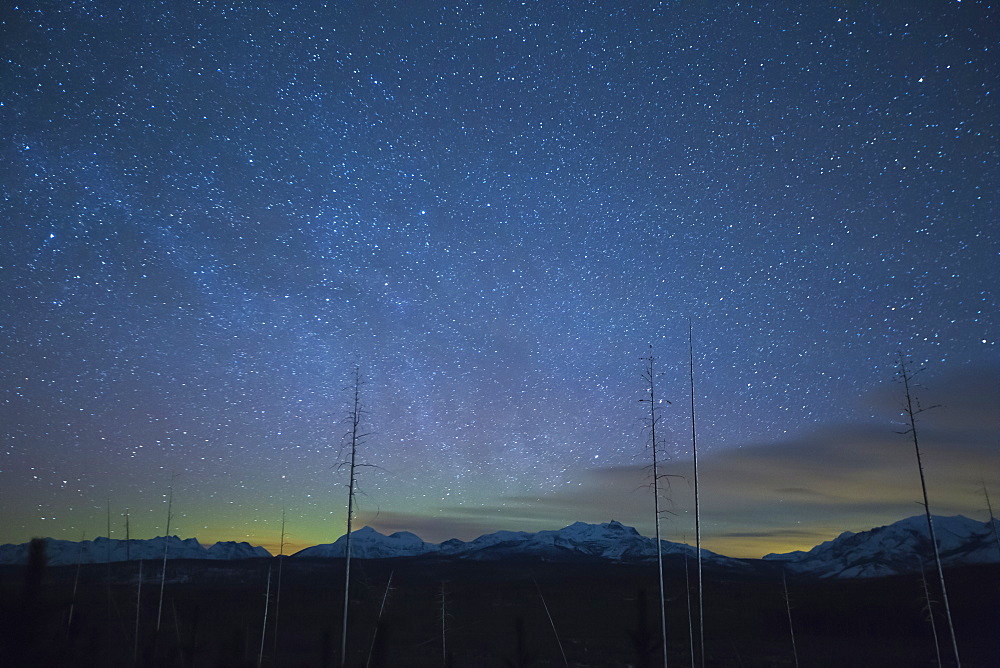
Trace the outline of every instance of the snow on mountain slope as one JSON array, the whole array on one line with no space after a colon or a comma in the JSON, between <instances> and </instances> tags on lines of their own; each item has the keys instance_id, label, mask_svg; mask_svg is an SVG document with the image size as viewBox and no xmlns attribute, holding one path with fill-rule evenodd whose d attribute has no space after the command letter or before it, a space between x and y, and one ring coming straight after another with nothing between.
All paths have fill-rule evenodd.
<instances>
[{"instance_id":1,"label":"snow on mountain slope","mask_svg":"<svg viewBox=\"0 0 1000 668\"><path fill-rule=\"evenodd\" d=\"M214 545L210 548L205 548L195 538L181 539L176 536L148 539L133 539L128 541L103 537L79 542L45 538L47 563L51 565L63 565L81 563L102 563L132 560L163 559L165 546L168 559L229 559L271 556L263 547L253 547L246 543L225 542ZM15 545L8 544L0 546L0 564L27 564L30 543Z\"/></svg>"},{"instance_id":2,"label":"snow on mountain slope","mask_svg":"<svg viewBox=\"0 0 1000 668\"><path fill-rule=\"evenodd\" d=\"M913 572L932 565L934 558L925 515L918 515L881 527L858 533L845 532L833 540L825 542L807 551L765 555L764 559L773 562L782 562L790 572L824 577L853 578L876 577ZM991 525L959 515L951 517L935 516L933 521L942 561L945 566L967 564L1000 562L1000 552Z\"/></svg>"},{"instance_id":3,"label":"snow on mountain slope","mask_svg":"<svg viewBox=\"0 0 1000 668\"><path fill-rule=\"evenodd\" d=\"M253 546L246 542L222 541L210 546L207 551L212 559L225 560L266 557L272 556L266 549L260 546Z\"/></svg>"},{"instance_id":4,"label":"snow on mountain slope","mask_svg":"<svg viewBox=\"0 0 1000 668\"><path fill-rule=\"evenodd\" d=\"M535 533L506 531L485 534L469 542L453 539L440 544L426 543L411 532L399 532L386 536L368 526L352 533L351 548L353 557L365 559L434 555L479 561L497 561L507 559L538 559L548 561L580 559L600 559L630 562L655 560L656 541L617 521L599 524L575 523L558 530L546 530ZM920 515L860 533L846 532L807 551L767 555L763 560L782 565L792 573L828 578L877 577L917 571L922 563L930 568L933 558L924 515ZM165 545L168 559L204 559L227 560L270 556L267 551L244 542L219 542L207 549L192 538L185 540L174 536L130 541L102 538L79 542L45 539L48 564L57 565L163 558ZM944 565L1000 562L1000 550L990 525L963 517L935 517L934 523ZM292 556L299 557L343 557L347 538L342 536L334 543L308 547ZM0 546L0 564L27 564L29 544ZM662 540L665 557L695 557L695 547ZM748 568L749 560L735 560L703 550L703 558L711 564Z\"/></svg>"},{"instance_id":5,"label":"snow on mountain slope","mask_svg":"<svg viewBox=\"0 0 1000 668\"><path fill-rule=\"evenodd\" d=\"M454 539L438 544L426 543L411 533L403 532L385 536L367 526L353 533L351 547L352 557L369 558L401 557L430 554L476 560L500 560L508 558L539 558L553 561L575 557L588 557L622 561L648 560L656 557L655 540L641 535L634 529L613 521L605 524L588 524L579 522L559 530L540 531L536 533L504 531L486 534L468 542ZM345 538L341 537L334 543L307 548L292 556L323 557L344 557ZM696 551L690 546L662 541L664 554L687 554L693 557ZM703 557L716 560L734 561L703 550Z\"/></svg>"},{"instance_id":6,"label":"snow on mountain slope","mask_svg":"<svg viewBox=\"0 0 1000 668\"><path fill-rule=\"evenodd\" d=\"M398 532L386 536L367 526L351 533L351 556L358 558L384 558L416 556L439 550L437 546L423 541L411 532ZM332 544L323 544L303 549L292 556L298 557L344 557L346 548L346 536L342 536Z\"/></svg>"},{"instance_id":7,"label":"snow on mountain slope","mask_svg":"<svg viewBox=\"0 0 1000 668\"><path fill-rule=\"evenodd\" d=\"M484 535L470 542L452 541L441 545L443 553L479 560L490 560L516 556L538 557L556 560L561 557L580 556L623 561L645 560L656 557L656 540L640 535L634 528L612 521L604 524L589 524L578 522L558 530L545 530L534 533L504 531ZM688 554L694 557L695 551L691 546L662 541L664 554ZM722 558L704 550L702 555L711 558Z\"/></svg>"}]
</instances>

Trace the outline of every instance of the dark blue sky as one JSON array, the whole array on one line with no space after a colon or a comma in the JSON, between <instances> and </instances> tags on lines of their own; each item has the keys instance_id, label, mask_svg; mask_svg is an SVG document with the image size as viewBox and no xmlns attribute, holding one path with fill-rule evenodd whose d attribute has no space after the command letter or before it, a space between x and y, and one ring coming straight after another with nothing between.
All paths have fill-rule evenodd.
<instances>
[{"instance_id":1,"label":"dark blue sky","mask_svg":"<svg viewBox=\"0 0 1000 668\"><path fill-rule=\"evenodd\" d=\"M660 395L671 399L664 453L681 468L687 460L687 319L695 330L700 444L710 467L775 449L818 470L833 465L817 441L851 439L850 471L882 470L867 456L899 417L884 401L898 350L928 367L926 392L996 391L998 254L997 11L984 1L920 4L674 3L298 3L257 10L226 3L43 2L0 9L3 226L0 283L6 304L0 329L3 541L104 534L107 499L116 515L129 506L139 534L163 532L165 490L173 479L177 502L176 534L272 543L283 507L301 544L331 541L342 533L346 492L337 471L351 371L362 368L370 432L363 455L385 469L365 471L361 521L386 530L410 528L429 540L615 518L648 529L647 493L627 484L649 457L642 428L642 361L651 344L663 373ZM948 510L973 515L983 466L996 483L996 402L983 402L966 476L940 483ZM898 519L899 507L883 504L842 518L832 502L809 515L808 546L827 531ZM755 517L706 516L706 529L718 535L782 531L784 512L763 510ZM826 483L770 463L776 482L752 493L787 502L778 489L810 489ZM602 503L551 503L569 494ZM672 538L692 533L682 513Z\"/></svg>"}]
</instances>

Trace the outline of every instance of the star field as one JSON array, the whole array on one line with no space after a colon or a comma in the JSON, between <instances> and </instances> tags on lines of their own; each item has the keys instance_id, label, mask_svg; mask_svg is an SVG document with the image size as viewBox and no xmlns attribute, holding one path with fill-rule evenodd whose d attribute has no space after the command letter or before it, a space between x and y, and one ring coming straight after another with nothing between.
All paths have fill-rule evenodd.
<instances>
[{"instance_id":1,"label":"star field","mask_svg":"<svg viewBox=\"0 0 1000 668\"><path fill-rule=\"evenodd\" d=\"M700 453L712 459L800 441L850 425L893 429L892 378L898 350L928 368L925 392L971 386L996 393L998 276L997 13L986 1L891 7L884 4L646 3L296 3L260 9L222 2L115 4L96 2L25 3L0 10L0 111L2 176L0 478L6 541L104 534L108 502L116 519L129 507L136 534L162 534L167 488L174 487L179 535L275 544L284 507L294 543L330 542L342 533L347 497L340 462L350 379L361 368L366 416L365 462L359 522L439 540L505 528L532 530L616 518L647 528L646 497L627 485L603 507L560 506L562 497L598 498L610 477L645 466L641 359L653 346L668 407L666 454L681 465L688 456L687 322L694 328ZM976 477L948 479L948 508L971 515L983 466L996 473L996 408L984 404L966 466ZM718 533L762 530L765 512L755 519L718 520Z\"/></svg>"}]
</instances>

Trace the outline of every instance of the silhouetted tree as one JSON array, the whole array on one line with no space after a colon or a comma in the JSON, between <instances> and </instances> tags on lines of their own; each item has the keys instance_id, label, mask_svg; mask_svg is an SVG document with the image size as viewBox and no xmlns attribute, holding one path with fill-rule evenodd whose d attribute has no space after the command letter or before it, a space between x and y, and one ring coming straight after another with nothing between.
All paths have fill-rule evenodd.
<instances>
[{"instance_id":1,"label":"silhouetted tree","mask_svg":"<svg viewBox=\"0 0 1000 668\"><path fill-rule=\"evenodd\" d=\"M361 426L364 413L361 397L361 387L363 383L359 368L355 368L353 384L347 388L351 393L351 407L346 419L349 426L345 437L349 450L348 459L341 463L341 467L347 467L349 476L348 489L348 501L346 523L345 556L344 589L340 662L341 667L346 665L348 631L351 553L351 537L355 498L357 491L357 468L366 464L360 464L357 458L359 446L368 434L362 433Z\"/></svg>"},{"instance_id":2,"label":"silhouetted tree","mask_svg":"<svg viewBox=\"0 0 1000 668\"><path fill-rule=\"evenodd\" d=\"M905 397L904 413L907 417L910 428L900 433L911 434L915 450L921 485L929 536L933 551L940 582L942 597L952 645L956 666L961 666L961 662L959 652L940 555L939 547L936 539L931 511L929 505L924 471L918 439L916 425L916 417L919 413L937 406L922 408L919 403L913 396L911 391L912 375L908 368L908 361L900 351L898 358L898 376L904 385Z\"/></svg>"},{"instance_id":3,"label":"silhouetted tree","mask_svg":"<svg viewBox=\"0 0 1000 668\"><path fill-rule=\"evenodd\" d=\"M693 325L689 319L689 370L690 392L690 414L693 467L696 551L697 567L698 615L698 634L700 650L700 665L704 668L705 660L703 589L703 565L701 545L700 501L699 486L699 473L697 449L697 439L695 403ZM692 667L696 660L692 654Z\"/></svg>"},{"instance_id":4,"label":"silhouetted tree","mask_svg":"<svg viewBox=\"0 0 1000 668\"><path fill-rule=\"evenodd\" d=\"M172 520L172 509L173 491L172 480L168 490L168 502L167 517L164 538L164 544L161 571L161 576L156 629L158 633L161 627L163 602L165 585L165 576L167 564L170 524Z\"/></svg>"},{"instance_id":5,"label":"silhouetted tree","mask_svg":"<svg viewBox=\"0 0 1000 668\"><path fill-rule=\"evenodd\" d=\"M995 520L989 495L986 486L985 481L982 481L982 488L986 503L989 516L989 523L997 545L999 551L1000 549L1000 533L997 528L997 524Z\"/></svg>"},{"instance_id":6,"label":"silhouetted tree","mask_svg":"<svg viewBox=\"0 0 1000 668\"><path fill-rule=\"evenodd\" d=\"M794 662L796 668L798 668L799 663L796 644L794 627L791 610L791 602L788 589L786 572L782 569L782 578L784 599L786 607L787 616Z\"/></svg>"},{"instance_id":7,"label":"silhouetted tree","mask_svg":"<svg viewBox=\"0 0 1000 668\"><path fill-rule=\"evenodd\" d=\"M647 419L650 435L650 448L652 455L652 484L654 503L655 536L657 552L657 566L659 582L661 640L663 651L663 666L667 667L667 643L665 595L662 550L660 527L660 496L659 489L660 481L658 453L659 445L656 431L660 420L659 409L661 403L666 400L656 398L656 375L654 371L655 357L651 354L645 359L646 363L643 375L647 385L648 398L639 400L649 404L649 415ZM652 345L649 350L652 354Z\"/></svg>"}]
</instances>

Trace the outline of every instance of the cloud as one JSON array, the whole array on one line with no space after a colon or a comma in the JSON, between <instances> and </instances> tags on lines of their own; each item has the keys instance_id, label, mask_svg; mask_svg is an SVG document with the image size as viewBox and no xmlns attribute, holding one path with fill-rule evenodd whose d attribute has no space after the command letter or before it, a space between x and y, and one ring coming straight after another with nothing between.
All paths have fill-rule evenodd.
<instances>
[{"instance_id":1,"label":"cloud","mask_svg":"<svg viewBox=\"0 0 1000 668\"><path fill-rule=\"evenodd\" d=\"M792 496L798 495L806 497L824 497L826 496L814 490L798 487L788 487L775 490L777 492L781 494L786 494Z\"/></svg>"},{"instance_id":2,"label":"cloud","mask_svg":"<svg viewBox=\"0 0 1000 668\"><path fill-rule=\"evenodd\" d=\"M437 543L453 538L470 540L483 534L498 530L498 517L491 522L487 519L465 519L458 513L451 514L441 513L432 515L404 512L382 512L373 516L359 515L359 524L366 524L387 535L399 531L410 531L426 541Z\"/></svg>"},{"instance_id":3,"label":"cloud","mask_svg":"<svg viewBox=\"0 0 1000 668\"><path fill-rule=\"evenodd\" d=\"M732 532L720 533L719 536L727 538L764 538L771 540L778 536L782 536L788 538L805 538L812 539L815 532L790 529L788 530L762 531Z\"/></svg>"},{"instance_id":4,"label":"cloud","mask_svg":"<svg viewBox=\"0 0 1000 668\"><path fill-rule=\"evenodd\" d=\"M642 522L646 514L646 502L651 499L640 467L632 468L605 468L578 471L579 482L571 486L564 486L558 493L506 496L484 505L462 505L444 506L430 512L384 512L359 515L359 522L370 525L383 533L402 530L412 531L427 541L438 542L452 538L470 540L483 534L500 530L531 531L558 529L577 521L597 523L615 520L634 526Z\"/></svg>"},{"instance_id":5,"label":"cloud","mask_svg":"<svg viewBox=\"0 0 1000 668\"><path fill-rule=\"evenodd\" d=\"M703 547L726 555L758 557L766 553L808 549L847 530L861 531L923 512L919 475L911 436L898 433L904 425L892 414L863 423L815 425L791 438L723 450L707 447L699 459ZM587 469L573 472L574 482L547 493L503 497L490 504L440 507L435 513L382 513L365 521L381 531L409 530L436 542L454 537L467 540L500 529L533 531L559 528L576 521L599 523L614 519L653 535L650 471L646 465ZM931 508L937 514L983 515L986 509L980 486L984 475L994 485L1000 462L996 436L1000 413L997 367L988 366L934 379L931 400L943 406L920 414L918 428ZM691 459L667 460L661 533L670 540L695 542ZM892 383L871 393L871 405L889 406L890 390L898 408L901 388Z\"/></svg>"}]
</instances>

